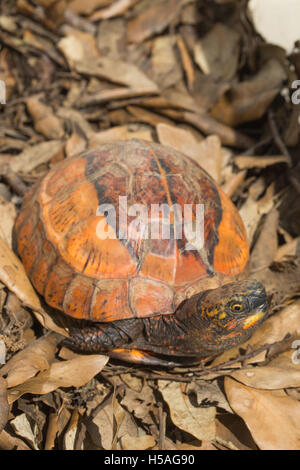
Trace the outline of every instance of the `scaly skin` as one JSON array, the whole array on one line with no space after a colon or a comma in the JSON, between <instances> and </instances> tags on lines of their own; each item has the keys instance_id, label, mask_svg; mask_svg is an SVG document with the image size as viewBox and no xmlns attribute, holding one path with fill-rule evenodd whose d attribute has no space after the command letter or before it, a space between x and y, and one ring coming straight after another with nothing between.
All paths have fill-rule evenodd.
<instances>
[{"instance_id":1,"label":"scaly skin","mask_svg":"<svg viewBox=\"0 0 300 470\"><path fill-rule=\"evenodd\" d=\"M117 321L110 324L96 324L80 329L70 329L71 336L64 342L69 348L82 352L95 353L103 352L109 354L117 349L122 351L122 358L127 355L128 359L132 361L132 353L137 351L179 357L205 357L218 354L247 340L267 316L267 299L264 287L255 280L249 279L228 284L216 289L208 290L193 296L181 304L174 314L155 316L144 319L129 319ZM139 362L147 362L148 355L141 354Z\"/></svg>"}]
</instances>

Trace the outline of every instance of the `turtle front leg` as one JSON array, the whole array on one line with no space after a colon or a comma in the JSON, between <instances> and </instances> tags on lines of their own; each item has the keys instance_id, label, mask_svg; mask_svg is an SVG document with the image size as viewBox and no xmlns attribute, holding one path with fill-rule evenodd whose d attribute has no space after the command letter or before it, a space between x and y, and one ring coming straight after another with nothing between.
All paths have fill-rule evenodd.
<instances>
[{"instance_id":1,"label":"turtle front leg","mask_svg":"<svg viewBox=\"0 0 300 470\"><path fill-rule=\"evenodd\" d=\"M69 331L70 336L63 341L63 345L77 352L88 353L94 353L107 352L111 350L131 343L143 330L143 324L141 320L133 318L135 319L129 319L116 321L112 323L104 324L104 323L86 326L81 328L77 327L71 327Z\"/></svg>"}]
</instances>

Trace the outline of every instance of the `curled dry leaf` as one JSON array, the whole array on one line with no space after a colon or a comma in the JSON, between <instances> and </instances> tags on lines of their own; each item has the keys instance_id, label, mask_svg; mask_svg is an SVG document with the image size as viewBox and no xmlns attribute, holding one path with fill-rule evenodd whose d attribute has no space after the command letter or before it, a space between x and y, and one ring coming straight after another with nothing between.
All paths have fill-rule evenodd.
<instances>
[{"instance_id":1,"label":"curled dry leaf","mask_svg":"<svg viewBox=\"0 0 300 470\"><path fill-rule=\"evenodd\" d=\"M9 396L9 401L13 402L25 393L40 394L46 394L60 387L80 387L90 381L94 376L100 372L108 361L108 357L99 355L92 355L88 356L80 356L70 360L52 363L48 369L40 373L35 377L28 380L22 384L10 389Z\"/></svg>"},{"instance_id":2,"label":"curled dry leaf","mask_svg":"<svg viewBox=\"0 0 300 470\"><path fill-rule=\"evenodd\" d=\"M168 404L172 421L177 427L193 435L199 440L211 441L215 439L216 432L215 421L216 409L213 407L196 407L192 406L189 397L185 392L185 385L175 382L159 380L158 385L164 399Z\"/></svg>"},{"instance_id":3,"label":"curled dry leaf","mask_svg":"<svg viewBox=\"0 0 300 470\"><path fill-rule=\"evenodd\" d=\"M0 435L8 420L9 414L9 405L7 395L7 384L6 380L1 377L0 378Z\"/></svg>"},{"instance_id":4,"label":"curled dry leaf","mask_svg":"<svg viewBox=\"0 0 300 470\"><path fill-rule=\"evenodd\" d=\"M227 376L224 383L226 395L233 410L244 420L248 427L254 440L261 450L300 450L300 406L298 401L289 397L281 390L272 391L260 390L243 385Z\"/></svg>"},{"instance_id":5,"label":"curled dry leaf","mask_svg":"<svg viewBox=\"0 0 300 470\"><path fill-rule=\"evenodd\" d=\"M25 382L36 375L38 372L47 370L52 362L53 362L57 344L61 338L60 336L54 333L50 333L35 341L25 348L14 355L0 370L0 375L6 377L8 388L16 386Z\"/></svg>"},{"instance_id":6,"label":"curled dry leaf","mask_svg":"<svg viewBox=\"0 0 300 470\"><path fill-rule=\"evenodd\" d=\"M8 287L21 301L24 305L29 307L33 310L35 315L43 326L67 337L67 332L62 328L57 326L53 320L42 308L39 299L32 286L25 272L23 265L14 253L10 250L5 241L0 238L0 281Z\"/></svg>"},{"instance_id":7,"label":"curled dry leaf","mask_svg":"<svg viewBox=\"0 0 300 470\"><path fill-rule=\"evenodd\" d=\"M39 132L49 139L61 139L64 134L64 130L60 119L55 116L51 107L43 103L36 97L32 97L27 99L27 109L29 113L33 119L35 128L37 132Z\"/></svg>"},{"instance_id":8,"label":"curled dry leaf","mask_svg":"<svg viewBox=\"0 0 300 470\"><path fill-rule=\"evenodd\" d=\"M295 349L281 354L267 365L262 367L250 367L232 372L231 377L248 386L261 389L266 389L270 390L294 387L298 387L300 384L300 362L294 360Z\"/></svg>"},{"instance_id":9,"label":"curled dry leaf","mask_svg":"<svg viewBox=\"0 0 300 470\"><path fill-rule=\"evenodd\" d=\"M225 93L211 111L212 116L229 126L236 126L242 123L260 119L281 89L286 76L286 72L280 63L276 60L272 59L258 72L256 76L247 81L240 82L235 85L226 93Z\"/></svg>"}]
</instances>

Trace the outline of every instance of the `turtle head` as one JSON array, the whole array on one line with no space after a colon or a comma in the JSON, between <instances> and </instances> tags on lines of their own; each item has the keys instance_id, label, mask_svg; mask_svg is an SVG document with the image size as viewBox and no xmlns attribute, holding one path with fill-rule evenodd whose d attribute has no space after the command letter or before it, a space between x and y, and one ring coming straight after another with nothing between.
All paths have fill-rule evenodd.
<instances>
[{"instance_id":1,"label":"turtle head","mask_svg":"<svg viewBox=\"0 0 300 470\"><path fill-rule=\"evenodd\" d=\"M198 322L198 327L201 333L198 337L204 349L211 354L218 353L242 343L247 340L267 316L268 306L266 292L262 284L253 279L234 282L215 289L205 291L197 295L196 315Z\"/></svg>"}]
</instances>

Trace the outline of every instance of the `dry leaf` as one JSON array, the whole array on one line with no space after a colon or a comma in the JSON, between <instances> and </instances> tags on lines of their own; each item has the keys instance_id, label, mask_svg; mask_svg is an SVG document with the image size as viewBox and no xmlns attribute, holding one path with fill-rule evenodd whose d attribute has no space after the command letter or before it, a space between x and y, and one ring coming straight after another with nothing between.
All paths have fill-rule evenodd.
<instances>
[{"instance_id":1,"label":"dry leaf","mask_svg":"<svg viewBox=\"0 0 300 470\"><path fill-rule=\"evenodd\" d=\"M1 80L5 83L6 93L6 101L8 101L11 97L16 85L16 81L14 75L12 74L11 67L11 53L7 48L3 48L0 53L0 80ZM3 18L1 26L3 27L2 25L3 23Z\"/></svg>"},{"instance_id":2,"label":"dry leaf","mask_svg":"<svg viewBox=\"0 0 300 470\"><path fill-rule=\"evenodd\" d=\"M211 74L216 79L231 80L235 75L237 70L240 51L240 45L239 47L240 38L239 34L232 28L230 28L221 23L216 23L208 34L202 39L197 42L194 47L194 60L205 74Z\"/></svg>"},{"instance_id":3,"label":"dry leaf","mask_svg":"<svg viewBox=\"0 0 300 470\"><path fill-rule=\"evenodd\" d=\"M219 138L216 136L211 136L201 141L201 142L196 139L192 133L184 129L163 123L159 123L156 128L160 143L167 146L172 147L190 157L194 160L201 166L214 178L216 182L220 183L222 158L221 145Z\"/></svg>"},{"instance_id":4,"label":"dry leaf","mask_svg":"<svg viewBox=\"0 0 300 470\"><path fill-rule=\"evenodd\" d=\"M277 233L279 221L279 212L274 207L267 215L262 226L261 231L257 240L251 253L250 262L250 272L255 272L255 271L269 266L272 262L275 256L276 251L278 246Z\"/></svg>"},{"instance_id":5,"label":"dry leaf","mask_svg":"<svg viewBox=\"0 0 300 470\"><path fill-rule=\"evenodd\" d=\"M138 89L141 94L142 89L144 94L149 94L156 93L158 90L157 85L151 80L135 65L124 61L118 60L108 57L102 57L91 62L84 60L80 61L79 58L74 59L75 63L75 68L78 73L87 74L85 75L106 79L110 81L124 85L134 89Z\"/></svg>"},{"instance_id":6,"label":"dry leaf","mask_svg":"<svg viewBox=\"0 0 300 470\"><path fill-rule=\"evenodd\" d=\"M19 450L31 450L30 448L23 440L16 437L11 436L9 433L4 430L0 433L0 449L3 450L14 450L12 451Z\"/></svg>"},{"instance_id":7,"label":"dry leaf","mask_svg":"<svg viewBox=\"0 0 300 470\"><path fill-rule=\"evenodd\" d=\"M212 116L225 124L232 126L236 126L242 123L260 119L281 89L284 81L286 78L286 73L281 64L276 60L272 58L251 80L240 82L235 85L227 92L221 98L211 111Z\"/></svg>"},{"instance_id":8,"label":"dry leaf","mask_svg":"<svg viewBox=\"0 0 300 470\"><path fill-rule=\"evenodd\" d=\"M180 54L183 67L186 75L187 81L187 83L189 91L193 91L195 79L195 75L194 70L193 63L183 39L180 35L177 39L177 44Z\"/></svg>"},{"instance_id":9,"label":"dry leaf","mask_svg":"<svg viewBox=\"0 0 300 470\"><path fill-rule=\"evenodd\" d=\"M64 134L64 130L61 121L54 114L51 107L39 101L39 99L35 97L27 98L27 109L34 121L34 125L37 132L39 132L49 139L61 139Z\"/></svg>"},{"instance_id":10,"label":"dry leaf","mask_svg":"<svg viewBox=\"0 0 300 470\"><path fill-rule=\"evenodd\" d=\"M128 106L127 109L138 121L148 123L154 126L158 125L159 123L172 124L172 121L156 113L154 113L143 108L136 106Z\"/></svg>"},{"instance_id":11,"label":"dry leaf","mask_svg":"<svg viewBox=\"0 0 300 470\"><path fill-rule=\"evenodd\" d=\"M71 360L52 363L48 369L40 373L36 376L19 385L12 388L9 393L9 399L11 403L26 393L37 394L46 394L60 387L80 387L90 381L94 376L100 372L108 361L108 357L99 355L92 355L88 356L80 356Z\"/></svg>"},{"instance_id":12,"label":"dry leaf","mask_svg":"<svg viewBox=\"0 0 300 470\"><path fill-rule=\"evenodd\" d=\"M7 396L7 382L1 376L0 379L0 435L8 420L9 414L9 406Z\"/></svg>"},{"instance_id":13,"label":"dry leaf","mask_svg":"<svg viewBox=\"0 0 300 470\"><path fill-rule=\"evenodd\" d=\"M65 330L57 325L53 320L42 308L39 299L32 286L29 280L22 264L15 254L11 251L5 242L0 237L0 281L4 283L21 301L24 305L29 307L33 310L35 315L42 325L65 336L68 336Z\"/></svg>"},{"instance_id":14,"label":"dry leaf","mask_svg":"<svg viewBox=\"0 0 300 470\"><path fill-rule=\"evenodd\" d=\"M234 162L238 167L239 169L262 168L280 163L289 163L289 158L283 155L279 156L254 156L256 157L250 156L237 156L234 158Z\"/></svg>"},{"instance_id":15,"label":"dry leaf","mask_svg":"<svg viewBox=\"0 0 300 470\"><path fill-rule=\"evenodd\" d=\"M38 450L38 446L36 438L32 429L29 421L25 413L22 413L15 418L11 420L10 419L10 424L15 432L15 433L21 437L30 444L33 449Z\"/></svg>"},{"instance_id":16,"label":"dry leaf","mask_svg":"<svg viewBox=\"0 0 300 470\"><path fill-rule=\"evenodd\" d=\"M176 43L176 36L162 36L155 39L152 44L152 79L158 84L160 89L164 89L174 85L182 79L182 70L176 56L174 47Z\"/></svg>"},{"instance_id":17,"label":"dry leaf","mask_svg":"<svg viewBox=\"0 0 300 470\"><path fill-rule=\"evenodd\" d=\"M9 248L5 242L0 237L0 281L4 283L11 291L15 293L18 298L22 301L24 305L28 306L35 310L40 310L41 308L40 302L31 284L28 279L23 266L17 257Z\"/></svg>"},{"instance_id":18,"label":"dry leaf","mask_svg":"<svg viewBox=\"0 0 300 470\"><path fill-rule=\"evenodd\" d=\"M68 28L68 34L58 42L57 47L63 54L66 58L69 64L70 68L76 68L76 62L92 62L96 61L99 57L99 52L96 45L96 41L95 37L88 33L79 30L74 28Z\"/></svg>"},{"instance_id":19,"label":"dry leaf","mask_svg":"<svg viewBox=\"0 0 300 470\"><path fill-rule=\"evenodd\" d=\"M294 360L295 349L281 354L267 365L262 367L250 367L232 372L231 377L248 386L261 389L266 389L270 390L297 387L300 385L300 363Z\"/></svg>"},{"instance_id":20,"label":"dry leaf","mask_svg":"<svg viewBox=\"0 0 300 470\"><path fill-rule=\"evenodd\" d=\"M295 257L300 251L299 246L300 248L300 237L298 237L290 241L279 247L274 257L274 261L281 261L285 259L285 257Z\"/></svg>"},{"instance_id":21,"label":"dry leaf","mask_svg":"<svg viewBox=\"0 0 300 470\"><path fill-rule=\"evenodd\" d=\"M131 388L126 390L126 395L122 398L121 403L133 416L136 421L142 423L147 426L153 426L153 421L155 418L153 417L157 415L157 409L154 402L153 390L145 383L141 391L140 390L136 391Z\"/></svg>"},{"instance_id":22,"label":"dry leaf","mask_svg":"<svg viewBox=\"0 0 300 470\"><path fill-rule=\"evenodd\" d=\"M174 424L179 428L191 434L200 440L210 441L215 439L216 430L215 425L215 419L216 409L213 407L193 407L188 396L185 392L185 385L175 382L171 382L162 380L158 380L158 386L163 396L164 400L168 403L170 411L171 418Z\"/></svg>"},{"instance_id":23,"label":"dry leaf","mask_svg":"<svg viewBox=\"0 0 300 470\"><path fill-rule=\"evenodd\" d=\"M153 436L147 435L145 435L137 437L133 437L125 434L121 439L121 446L123 450L143 450L150 449L155 446L156 442Z\"/></svg>"},{"instance_id":24,"label":"dry leaf","mask_svg":"<svg viewBox=\"0 0 300 470\"><path fill-rule=\"evenodd\" d=\"M64 434L64 449L67 450L75 450L76 435L78 431L79 415L78 409L74 409L72 414L68 427L65 433Z\"/></svg>"},{"instance_id":25,"label":"dry leaf","mask_svg":"<svg viewBox=\"0 0 300 470\"><path fill-rule=\"evenodd\" d=\"M12 245L12 229L15 221L16 215L16 206L11 202L6 201L5 199L0 196L0 221L5 221L5 223L1 223L0 228L0 236L7 244L11 249Z\"/></svg>"},{"instance_id":26,"label":"dry leaf","mask_svg":"<svg viewBox=\"0 0 300 470\"><path fill-rule=\"evenodd\" d=\"M248 427L253 438L261 450L300 450L300 405L298 401L289 397L282 391L271 391L259 390L245 386L230 378L226 377L224 382L226 395L233 410L244 420Z\"/></svg>"},{"instance_id":27,"label":"dry leaf","mask_svg":"<svg viewBox=\"0 0 300 470\"><path fill-rule=\"evenodd\" d=\"M32 343L24 349L15 354L0 370L0 375L6 377L8 388L13 387L23 383L29 379L35 376L38 372L43 371L48 369L53 361L57 345L60 339L55 333L50 333L40 338Z\"/></svg>"},{"instance_id":28,"label":"dry leaf","mask_svg":"<svg viewBox=\"0 0 300 470\"><path fill-rule=\"evenodd\" d=\"M0 363L1 365L6 363L6 346L4 341L2 340L0 340Z\"/></svg>"},{"instance_id":29,"label":"dry leaf","mask_svg":"<svg viewBox=\"0 0 300 470\"><path fill-rule=\"evenodd\" d=\"M179 12L181 6L179 2L175 0L168 0L154 5L133 19L128 22L128 40L131 42L141 42L155 34L162 32L166 27L176 16Z\"/></svg>"},{"instance_id":30,"label":"dry leaf","mask_svg":"<svg viewBox=\"0 0 300 470\"><path fill-rule=\"evenodd\" d=\"M90 20L95 21L97 21L101 19L105 19L112 18L116 16L118 16L124 13L131 7L135 4L136 4L138 0L118 0L114 2L110 5L110 6L97 12L92 15L91 14Z\"/></svg>"},{"instance_id":31,"label":"dry leaf","mask_svg":"<svg viewBox=\"0 0 300 470\"><path fill-rule=\"evenodd\" d=\"M80 129L82 132L85 137L90 138L95 132L90 124L83 116L80 112L70 108L71 109L63 107L62 107L58 109L57 115L63 119L68 122L74 127L72 128Z\"/></svg>"},{"instance_id":32,"label":"dry leaf","mask_svg":"<svg viewBox=\"0 0 300 470\"><path fill-rule=\"evenodd\" d=\"M202 132L208 135L214 134L218 135L221 140L222 144L231 146L239 148L247 148L252 146L253 142L249 137L242 134L236 131L230 127L223 124L210 115L205 113L198 114L194 113L185 112L183 116L186 122L192 124Z\"/></svg>"},{"instance_id":33,"label":"dry leaf","mask_svg":"<svg viewBox=\"0 0 300 470\"><path fill-rule=\"evenodd\" d=\"M17 172L21 171L25 173L31 171L38 166L44 163L48 162L59 154L63 151L63 143L59 140L50 140L52 141L44 142L40 143L26 149L20 154L12 159L10 163L10 168L13 172Z\"/></svg>"},{"instance_id":34,"label":"dry leaf","mask_svg":"<svg viewBox=\"0 0 300 470\"><path fill-rule=\"evenodd\" d=\"M252 193L252 187L249 188L249 193L248 197L245 202L242 206L239 211L241 217L244 223L246 229L248 241L251 246L251 244L260 220L263 215L271 211L274 205L274 187L272 184L266 191L264 196L260 200L256 200L258 195ZM263 184L259 189L259 191L263 191L265 188ZM254 184L256 186L259 181L258 179Z\"/></svg>"},{"instance_id":35,"label":"dry leaf","mask_svg":"<svg viewBox=\"0 0 300 470\"><path fill-rule=\"evenodd\" d=\"M230 176L227 176L225 181L221 186L222 190L230 197L232 197L244 181L247 173L245 170L237 173L231 173Z\"/></svg>"},{"instance_id":36,"label":"dry leaf","mask_svg":"<svg viewBox=\"0 0 300 470\"><path fill-rule=\"evenodd\" d=\"M69 4L68 3L68 8L75 12L79 15L82 14L86 15L91 14L95 9L100 8L107 7L111 2L111 0L85 0L84 3L80 0L71 0Z\"/></svg>"},{"instance_id":37,"label":"dry leaf","mask_svg":"<svg viewBox=\"0 0 300 470\"><path fill-rule=\"evenodd\" d=\"M90 138L88 148L96 148L102 144L116 141L134 139L132 138L137 138L149 141L153 141L150 126L141 125L133 125L115 126L109 129L96 133Z\"/></svg>"}]
</instances>

